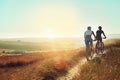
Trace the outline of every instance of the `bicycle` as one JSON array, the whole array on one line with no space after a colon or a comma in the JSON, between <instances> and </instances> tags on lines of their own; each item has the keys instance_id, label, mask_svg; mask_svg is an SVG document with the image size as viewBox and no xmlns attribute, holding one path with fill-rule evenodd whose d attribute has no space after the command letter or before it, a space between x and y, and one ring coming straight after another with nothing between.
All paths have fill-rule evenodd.
<instances>
[{"instance_id":1,"label":"bicycle","mask_svg":"<svg viewBox=\"0 0 120 80\"><path fill-rule=\"evenodd\" d=\"M92 60L94 52L93 48L90 44L90 42L87 48L86 46L86 57L87 61L88 61Z\"/></svg>"},{"instance_id":2,"label":"bicycle","mask_svg":"<svg viewBox=\"0 0 120 80\"><path fill-rule=\"evenodd\" d=\"M103 54L104 50L104 43L99 41L97 41L95 49L96 49L96 53L99 54L99 53ZM107 38L102 38L105 39Z\"/></svg>"}]
</instances>

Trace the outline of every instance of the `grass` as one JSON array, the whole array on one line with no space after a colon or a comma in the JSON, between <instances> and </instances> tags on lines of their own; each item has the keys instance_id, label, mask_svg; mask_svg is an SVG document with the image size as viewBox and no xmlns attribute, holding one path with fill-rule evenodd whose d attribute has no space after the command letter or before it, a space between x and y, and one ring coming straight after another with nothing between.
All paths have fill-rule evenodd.
<instances>
[{"instance_id":1,"label":"grass","mask_svg":"<svg viewBox=\"0 0 120 80\"><path fill-rule=\"evenodd\" d=\"M33 53L35 54L31 54L17 55L13 55L7 56L9 55L4 56L0 56L0 68L11 67L15 67L22 66L33 63L39 60L42 60L43 58L42 54L36 53L38 54Z\"/></svg>"},{"instance_id":2,"label":"grass","mask_svg":"<svg viewBox=\"0 0 120 80\"><path fill-rule=\"evenodd\" d=\"M4 79L9 80L7 79L12 80L12 79L19 80L41 80L42 78L46 78L50 77L55 78L51 80L53 80L58 77L65 75L69 69L73 67L76 63L80 57L83 57L83 54L79 54L79 50L76 49L76 50L63 51L44 53L29 54L8 56L1 56L0 59L0 78L4 80ZM66 63L66 67L61 70L59 70L54 67L55 61L55 60L57 57L61 57L63 60L63 57ZM22 79L18 79L18 78L20 75ZM9 74L10 75L9 77L5 77ZM84 52L84 50L80 50L82 51L80 53ZM12 75L14 75L14 79L12 76ZM25 75L22 75L23 73ZM21 72L22 74L20 74ZM23 79L24 78L26 79Z\"/></svg>"},{"instance_id":3,"label":"grass","mask_svg":"<svg viewBox=\"0 0 120 80\"><path fill-rule=\"evenodd\" d=\"M37 43L33 42L35 43L29 42L24 42L10 41L0 41L0 48L5 49L9 49L17 51L31 51L38 50L36 51L41 50L45 50L45 47L47 48L47 46L44 47L44 45L41 43Z\"/></svg>"},{"instance_id":4,"label":"grass","mask_svg":"<svg viewBox=\"0 0 120 80\"><path fill-rule=\"evenodd\" d=\"M37 73L38 77L37 75L36 80L38 79L39 80L40 79L41 80L45 78L45 80L46 80L46 79L51 77L53 79L51 80L55 80L59 77L66 75L68 70L72 68L73 66L77 64L78 60L84 56L83 54L79 54L84 52L84 50L83 50L69 50L71 51L63 52L65 51L57 52L57 54L61 54L62 57L64 55L65 64L66 62L65 68L59 70L54 67L55 62L53 58L52 59L50 58L47 59L49 60L45 60L44 65L40 67L39 72ZM56 57L55 55L54 58L59 56L57 55ZM79 51L76 53L74 52ZM51 55L52 57L54 56L53 55ZM63 54L67 54L65 55ZM30 80L32 80L31 78Z\"/></svg>"},{"instance_id":5,"label":"grass","mask_svg":"<svg viewBox=\"0 0 120 80\"><path fill-rule=\"evenodd\" d=\"M39 39L31 38L24 38L22 39L16 39L18 40L14 39L13 38L13 42L10 38L11 41L0 40L0 48L5 49L11 49L17 51L44 51L48 50L46 51L50 50L48 51L53 50L62 50L68 48L66 49L71 49L75 48L74 49L79 47L80 42L78 41L82 41L78 38L56 38L52 40L53 39L45 38L39 38L41 39L37 38Z\"/></svg>"},{"instance_id":6,"label":"grass","mask_svg":"<svg viewBox=\"0 0 120 80\"><path fill-rule=\"evenodd\" d=\"M120 80L120 53L119 55L120 51L120 48L113 48L113 51L115 52L111 52L110 49L107 53L107 55L104 59L103 57L102 60L100 64L93 62L91 62L87 64L83 65L83 66L80 72L81 75L77 78L74 80L78 80L78 78L81 80Z\"/></svg>"},{"instance_id":7,"label":"grass","mask_svg":"<svg viewBox=\"0 0 120 80\"><path fill-rule=\"evenodd\" d=\"M51 80L53 80L58 79L56 78L64 76L69 73L67 72L76 65L78 64L79 60L83 58L85 55L85 49L83 48L81 48L81 50L79 49L63 51L64 50L51 52L34 53L28 54L16 55L0 56L0 79L3 80L41 80L44 78L51 78L49 77L55 78ZM105 45L107 49L111 46L116 48L114 48L112 49L113 53L112 54L109 50L107 53L107 55L103 60L102 58L101 64L91 62L87 64L84 65L81 69L81 71L79 71L80 75L81 76L78 76L74 79L72 80L116 80L114 79L118 80L120 79L119 77L120 73L119 75L120 68L119 70L120 63L119 65L120 59L119 60L120 54L118 54L120 51L120 49L115 47L119 47L120 41L118 40L111 40L113 41L109 41L105 42ZM59 58L59 57L63 59L66 63L65 68L61 70L57 70L54 66L55 62L56 62L55 60ZM9 77L6 77L7 76Z\"/></svg>"}]
</instances>

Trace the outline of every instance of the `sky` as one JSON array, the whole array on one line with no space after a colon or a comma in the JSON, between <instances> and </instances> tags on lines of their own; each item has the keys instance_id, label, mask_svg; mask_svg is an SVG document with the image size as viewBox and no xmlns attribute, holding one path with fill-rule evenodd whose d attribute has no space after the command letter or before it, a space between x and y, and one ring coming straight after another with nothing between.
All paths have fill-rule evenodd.
<instances>
[{"instance_id":1,"label":"sky","mask_svg":"<svg viewBox=\"0 0 120 80\"><path fill-rule=\"evenodd\" d=\"M7 38L26 37L78 37L83 36L85 29L86 31L87 26L91 26L93 31L94 31L95 33L98 28L98 26L102 26L104 31L107 35L112 34L120 34L119 30L120 30L120 5L120 0L0 0L0 38Z\"/></svg>"}]
</instances>

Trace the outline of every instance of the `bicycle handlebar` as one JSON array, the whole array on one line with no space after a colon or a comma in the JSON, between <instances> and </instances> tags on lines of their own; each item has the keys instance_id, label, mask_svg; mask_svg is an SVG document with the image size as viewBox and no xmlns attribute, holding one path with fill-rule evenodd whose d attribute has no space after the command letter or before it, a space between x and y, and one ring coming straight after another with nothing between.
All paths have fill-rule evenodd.
<instances>
[{"instance_id":1,"label":"bicycle handlebar","mask_svg":"<svg viewBox=\"0 0 120 80\"><path fill-rule=\"evenodd\" d=\"M106 39L108 37L104 37L101 39Z\"/></svg>"},{"instance_id":2,"label":"bicycle handlebar","mask_svg":"<svg viewBox=\"0 0 120 80\"><path fill-rule=\"evenodd\" d=\"M108 37L102 37L102 39L106 39ZM95 41L97 41L97 39L92 40Z\"/></svg>"}]
</instances>

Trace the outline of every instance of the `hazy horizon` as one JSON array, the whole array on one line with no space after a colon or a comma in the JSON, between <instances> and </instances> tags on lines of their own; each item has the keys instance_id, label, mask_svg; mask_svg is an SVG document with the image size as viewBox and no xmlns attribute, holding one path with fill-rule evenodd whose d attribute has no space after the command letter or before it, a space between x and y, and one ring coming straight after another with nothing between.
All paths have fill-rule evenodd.
<instances>
[{"instance_id":1,"label":"hazy horizon","mask_svg":"<svg viewBox=\"0 0 120 80\"><path fill-rule=\"evenodd\" d=\"M84 40L84 36L72 36L70 37L71 36L66 36L62 37L62 36L51 37L51 38L46 36L40 37L35 37L37 36L31 37L33 36L29 37L28 36L26 37L13 37L9 36L11 37L0 37L0 39L16 39L29 38L44 38L48 39L46 38L50 39L61 38L83 38ZM108 37L106 38L111 38L115 36L116 36L116 38L120 38L119 35L120 37L120 34L110 34L106 35ZM103 35L102 34L102 36L103 36Z\"/></svg>"}]
</instances>

